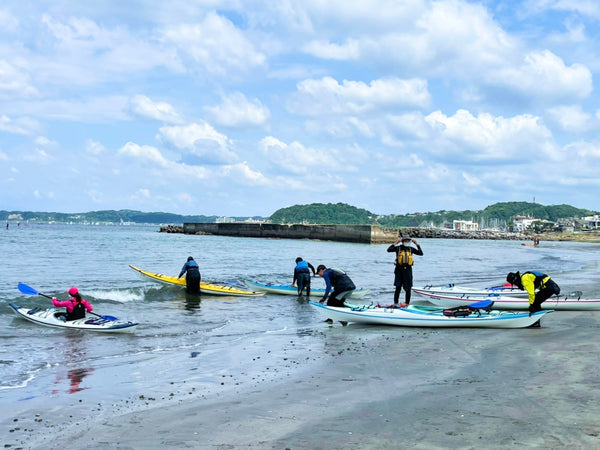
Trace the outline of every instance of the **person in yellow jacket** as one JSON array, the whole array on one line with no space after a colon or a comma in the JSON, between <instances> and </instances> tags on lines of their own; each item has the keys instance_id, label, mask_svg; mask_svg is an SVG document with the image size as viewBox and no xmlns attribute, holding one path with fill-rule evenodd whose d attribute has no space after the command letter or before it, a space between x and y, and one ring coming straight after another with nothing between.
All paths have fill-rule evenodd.
<instances>
[{"instance_id":1,"label":"person in yellow jacket","mask_svg":"<svg viewBox=\"0 0 600 450\"><path fill-rule=\"evenodd\" d=\"M405 291L405 300L404 307L410 303L411 295L411 291L413 284L413 275L412 271L413 261L413 255L423 256L423 252L416 240L406 236L400 236L395 243L390 245L387 249L387 252L393 252L397 255L395 259L394 282L395 289L394 296L394 305L398 307L400 293L403 287ZM415 244L416 248L410 244Z\"/></svg>"},{"instance_id":2,"label":"person in yellow jacket","mask_svg":"<svg viewBox=\"0 0 600 450\"><path fill-rule=\"evenodd\" d=\"M560 287L547 275L543 273L535 271L528 271L522 274L517 271L516 273L510 272L506 277L507 282L518 287L521 290L527 290L529 298L529 312L533 313L541 310L541 304L552 296L560 294Z\"/></svg>"}]
</instances>

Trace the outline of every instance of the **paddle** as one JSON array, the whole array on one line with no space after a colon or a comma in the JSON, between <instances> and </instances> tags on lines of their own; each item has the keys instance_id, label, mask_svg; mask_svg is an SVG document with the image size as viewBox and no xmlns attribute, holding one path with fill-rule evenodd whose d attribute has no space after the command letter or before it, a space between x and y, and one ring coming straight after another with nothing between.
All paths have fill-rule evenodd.
<instances>
[{"instance_id":1,"label":"paddle","mask_svg":"<svg viewBox=\"0 0 600 450\"><path fill-rule=\"evenodd\" d=\"M39 292L35 289L23 283L18 283L18 287L19 291L25 294L30 295L39 295L47 298L52 299L52 297L48 295ZM119 319L109 315L100 315L90 311L90 314L97 316L109 321L115 321Z\"/></svg>"}]
</instances>

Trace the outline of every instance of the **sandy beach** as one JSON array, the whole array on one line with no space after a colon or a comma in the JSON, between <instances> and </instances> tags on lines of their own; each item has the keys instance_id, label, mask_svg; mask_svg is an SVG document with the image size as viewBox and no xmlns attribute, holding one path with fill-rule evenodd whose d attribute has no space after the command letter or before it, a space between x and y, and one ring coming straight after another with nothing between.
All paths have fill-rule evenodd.
<instances>
[{"instance_id":1,"label":"sandy beach","mask_svg":"<svg viewBox=\"0 0 600 450\"><path fill-rule=\"evenodd\" d=\"M68 406L54 412L51 404L38 416L34 410L15 413L5 425L4 448L55 448L136 449L173 448L232 449L236 448L281 449L515 448L598 448L600 444L600 383L598 330L600 326L596 313L576 312L555 312L544 319L542 328L517 330L385 328L365 328L368 339L357 338L351 327L322 325L323 351L307 353L306 361L291 361L281 358L281 366L268 368L278 376L210 395L175 394L171 400L140 398L136 405L105 405L95 413L95 405L72 405L88 412L80 423ZM233 373L226 383L236 385L236 377Z\"/></svg>"}]
</instances>

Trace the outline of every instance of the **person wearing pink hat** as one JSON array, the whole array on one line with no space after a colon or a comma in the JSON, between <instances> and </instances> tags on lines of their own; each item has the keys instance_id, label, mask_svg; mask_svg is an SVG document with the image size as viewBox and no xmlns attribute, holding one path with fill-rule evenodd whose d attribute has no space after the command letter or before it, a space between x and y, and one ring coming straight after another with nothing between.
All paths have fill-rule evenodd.
<instances>
[{"instance_id":1,"label":"person wearing pink hat","mask_svg":"<svg viewBox=\"0 0 600 450\"><path fill-rule=\"evenodd\" d=\"M68 321L85 318L86 312L92 312L93 308L89 302L81 297L78 288L72 287L66 292L72 297L68 300L64 301L60 301L53 297L52 302L53 306L58 307L66 307L66 320Z\"/></svg>"}]
</instances>

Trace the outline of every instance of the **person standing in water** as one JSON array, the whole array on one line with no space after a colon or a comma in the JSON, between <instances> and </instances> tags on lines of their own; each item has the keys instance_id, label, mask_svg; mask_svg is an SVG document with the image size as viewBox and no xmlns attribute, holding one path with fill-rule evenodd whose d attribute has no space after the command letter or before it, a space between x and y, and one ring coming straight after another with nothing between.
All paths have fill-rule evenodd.
<instances>
[{"instance_id":1,"label":"person standing in water","mask_svg":"<svg viewBox=\"0 0 600 450\"><path fill-rule=\"evenodd\" d=\"M200 292L201 275L198 264L194 260L192 256L189 256L186 262L183 266L177 278L181 278L186 273L186 291L191 294L199 294Z\"/></svg>"},{"instance_id":2,"label":"person standing in water","mask_svg":"<svg viewBox=\"0 0 600 450\"><path fill-rule=\"evenodd\" d=\"M395 243L388 247L387 252L394 252L396 255L394 275L395 274L394 284L395 288L394 297L394 306L398 306L399 298L402 287L405 291L405 305L410 304L411 295L411 291L413 283L413 275L412 271L413 261L413 255L423 256L423 252L416 240L406 236L400 236ZM411 246L411 241L416 247Z\"/></svg>"},{"instance_id":3,"label":"person standing in water","mask_svg":"<svg viewBox=\"0 0 600 450\"><path fill-rule=\"evenodd\" d=\"M297 288L298 296L300 297L304 288L306 288L306 294L308 298L310 296L311 280L310 270L312 271L313 277L316 276L315 268L309 262L305 261L300 257L295 259L296 265L294 271L292 286L295 286L297 281Z\"/></svg>"}]
</instances>

